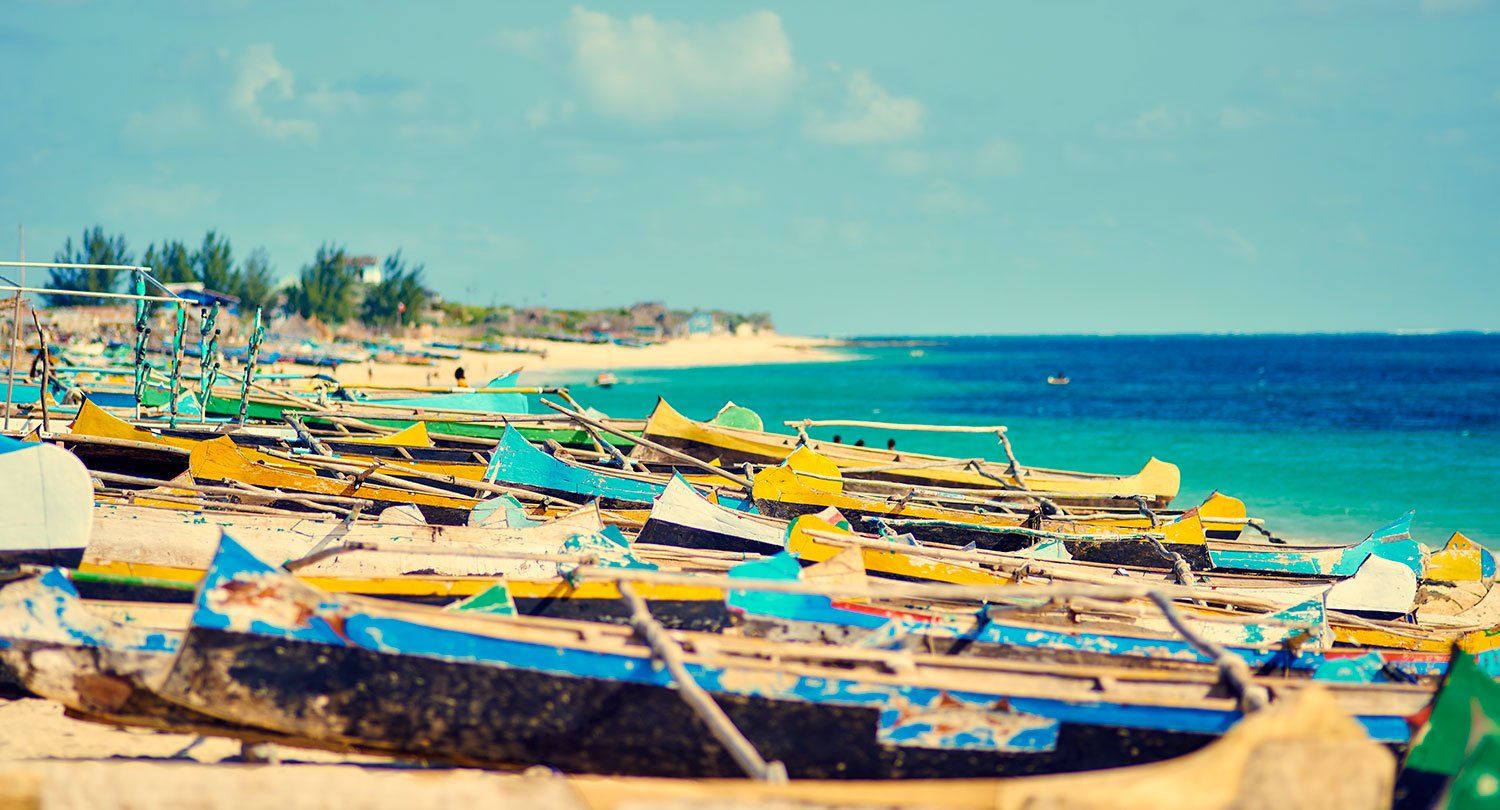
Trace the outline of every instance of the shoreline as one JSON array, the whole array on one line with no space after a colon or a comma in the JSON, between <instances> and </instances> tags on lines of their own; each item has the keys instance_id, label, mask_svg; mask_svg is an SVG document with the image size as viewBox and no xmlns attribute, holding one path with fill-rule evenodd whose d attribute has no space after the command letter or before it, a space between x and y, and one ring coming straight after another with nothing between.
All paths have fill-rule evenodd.
<instances>
[{"instance_id":1,"label":"shoreline","mask_svg":"<svg viewBox=\"0 0 1500 810\"><path fill-rule=\"evenodd\" d=\"M544 351L546 355L459 350L460 359L438 359L425 366L383 362L345 363L330 373L342 383L408 386L452 386L454 370L463 367L470 385L478 387L493 378L519 368L525 385L538 378L551 379L581 372L745 366L790 363L845 362L861 358L839 339L766 334L751 336L722 335L676 339L643 347L565 342L540 339L516 339L511 342L531 350ZM282 363L280 367L315 373L330 370Z\"/></svg>"}]
</instances>

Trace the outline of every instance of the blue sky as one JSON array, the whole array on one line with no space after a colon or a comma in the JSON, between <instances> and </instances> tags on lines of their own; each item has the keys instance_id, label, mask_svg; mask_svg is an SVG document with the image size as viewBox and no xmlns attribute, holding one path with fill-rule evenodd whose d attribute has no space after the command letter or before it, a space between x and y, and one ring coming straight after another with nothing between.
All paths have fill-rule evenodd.
<instances>
[{"instance_id":1,"label":"blue sky","mask_svg":"<svg viewBox=\"0 0 1500 810\"><path fill-rule=\"evenodd\" d=\"M94 222L127 234L137 250L162 237L195 240L210 226L229 233L239 254L264 245L279 273L292 274L324 240L377 256L402 247L445 296L475 302L595 307L658 298L672 305L772 311L784 331L807 333L1136 332L1500 328L1500 10L1493 0L1260 3L644 3L630 4L109 2L11 3L0 20L0 253L15 255L15 223L26 223L29 255L51 255L65 237Z\"/></svg>"}]
</instances>

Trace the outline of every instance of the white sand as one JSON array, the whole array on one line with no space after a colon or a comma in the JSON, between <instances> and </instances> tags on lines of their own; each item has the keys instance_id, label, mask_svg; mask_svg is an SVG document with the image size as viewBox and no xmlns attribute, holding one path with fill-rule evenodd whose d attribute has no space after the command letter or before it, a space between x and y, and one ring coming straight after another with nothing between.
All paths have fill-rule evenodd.
<instances>
[{"instance_id":1,"label":"white sand","mask_svg":"<svg viewBox=\"0 0 1500 810\"><path fill-rule=\"evenodd\" d=\"M387 808L391 810L493 808L580 810L750 810L811 810L818 805L798 802L683 799L653 795L596 804L589 791L575 789L577 781L538 767L519 773L418 766L377 757L351 756L277 746L278 763L250 765L238 760L240 743L218 738L197 739L190 735L120 729L65 717L59 705L39 699L0 700L0 810L182 810L213 807L221 810Z\"/></svg>"},{"instance_id":2,"label":"white sand","mask_svg":"<svg viewBox=\"0 0 1500 810\"><path fill-rule=\"evenodd\" d=\"M741 337L727 335L680 339L638 348L607 344L590 344L537 340L513 340L524 348L545 351L545 355L461 351L462 360L435 360L431 365L419 366L388 363L344 364L334 374L341 382L389 385L452 385L454 369L463 367L471 385L482 385L486 380L517 368L524 370L523 385L575 371L651 369L842 361L856 357L852 352L839 348L840 341L769 334Z\"/></svg>"}]
</instances>

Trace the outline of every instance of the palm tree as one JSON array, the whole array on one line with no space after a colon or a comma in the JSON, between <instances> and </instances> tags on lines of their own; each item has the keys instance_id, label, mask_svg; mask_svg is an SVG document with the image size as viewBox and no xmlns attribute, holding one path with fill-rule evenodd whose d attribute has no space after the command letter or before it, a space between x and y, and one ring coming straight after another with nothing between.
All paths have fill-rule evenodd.
<instances>
[{"instance_id":1,"label":"palm tree","mask_svg":"<svg viewBox=\"0 0 1500 810\"><path fill-rule=\"evenodd\" d=\"M111 265L132 265L134 261L123 235L107 236L100 225L90 229L85 229L77 246L68 238L61 250L55 254L54 261L58 263ZM119 286L119 270L55 268L49 271L49 286L58 289L98 292L116 292ZM74 306L103 304L107 299L45 295L50 306Z\"/></svg>"},{"instance_id":2,"label":"palm tree","mask_svg":"<svg viewBox=\"0 0 1500 810\"><path fill-rule=\"evenodd\" d=\"M399 250L384 260L382 281L368 288L361 306L361 322L371 326L402 326L415 323L430 299L431 294L422 283L423 265L408 267Z\"/></svg>"},{"instance_id":3,"label":"palm tree","mask_svg":"<svg viewBox=\"0 0 1500 810\"><path fill-rule=\"evenodd\" d=\"M304 317L316 317L326 323L337 324L348 320L354 313L353 299L355 271L350 267L346 250L325 243L319 249L312 263L303 267L299 274L298 283L288 292L287 309Z\"/></svg>"}]
</instances>

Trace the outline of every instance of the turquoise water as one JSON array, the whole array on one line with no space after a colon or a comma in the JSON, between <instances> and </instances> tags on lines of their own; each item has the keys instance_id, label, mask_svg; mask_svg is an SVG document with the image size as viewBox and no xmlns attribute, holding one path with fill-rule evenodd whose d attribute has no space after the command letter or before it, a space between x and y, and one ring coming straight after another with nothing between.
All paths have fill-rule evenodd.
<instances>
[{"instance_id":1,"label":"turquoise water","mask_svg":"<svg viewBox=\"0 0 1500 810\"><path fill-rule=\"evenodd\" d=\"M1413 508L1418 540L1439 545L1456 529L1490 546L1500 546L1500 335L1433 335L1080 337L952 338L919 347L855 348L863 358L843 363L618 372L622 384L608 391L584 385L591 373L570 377L580 400L621 418L645 415L659 394L692 418L709 418L727 399L756 410L777 430L786 418L833 418L944 424L1005 424L1022 463L1110 473L1134 473L1152 454L1179 465L1184 479L1178 506L1198 502L1215 488L1240 497L1280 535L1332 540L1355 538ZM993 437L824 428L813 435L881 445L895 437L900 448L955 455L1001 457ZM1062 370L1073 380L1069 386L1048 386L1045 377Z\"/></svg>"}]
</instances>

